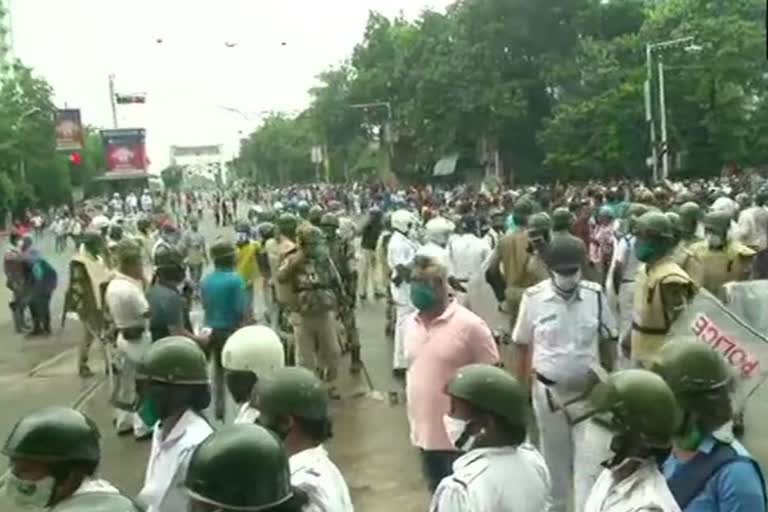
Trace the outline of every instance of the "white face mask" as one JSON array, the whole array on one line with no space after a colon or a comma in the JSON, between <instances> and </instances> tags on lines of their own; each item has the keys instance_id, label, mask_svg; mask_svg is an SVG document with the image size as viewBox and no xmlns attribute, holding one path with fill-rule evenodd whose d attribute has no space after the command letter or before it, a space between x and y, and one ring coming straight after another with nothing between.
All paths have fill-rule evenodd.
<instances>
[{"instance_id":1,"label":"white face mask","mask_svg":"<svg viewBox=\"0 0 768 512\"><path fill-rule=\"evenodd\" d=\"M556 288L561 291L566 292L570 292L576 289L581 279L581 270L579 270L573 274L567 275L559 274L553 271L553 282Z\"/></svg>"},{"instance_id":2,"label":"white face mask","mask_svg":"<svg viewBox=\"0 0 768 512\"><path fill-rule=\"evenodd\" d=\"M452 444L458 449L465 452L471 450L474 446L478 435L465 435L469 422L469 420L458 419L448 415L443 415L443 423L448 437Z\"/></svg>"},{"instance_id":3,"label":"white face mask","mask_svg":"<svg viewBox=\"0 0 768 512\"><path fill-rule=\"evenodd\" d=\"M724 246L724 240L722 236L712 233L706 233L706 239L709 246L710 247L718 248Z\"/></svg>"},{"instance_id":4,"label":"white face mask","mask_svg":"<svg viewBox=\"0 0 768 512\"><path fill-rule=\"evenodd\" d=\"M48 476L36 481L21 479L9 471L5 483L5 494L12 502L23 508L30 508L45 509L48 505L52 497L55 485L55 478Z\"/></svg>"}]
</instances>

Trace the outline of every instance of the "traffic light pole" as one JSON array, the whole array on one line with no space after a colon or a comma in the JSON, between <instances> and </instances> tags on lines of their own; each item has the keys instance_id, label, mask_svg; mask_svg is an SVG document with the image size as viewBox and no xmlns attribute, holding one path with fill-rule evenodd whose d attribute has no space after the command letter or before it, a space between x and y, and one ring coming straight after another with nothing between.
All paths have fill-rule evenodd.
<instances>
[{"instance_id":1,"label":"traffic light pole","mask_svg":"<svg viewBox=\"0 0 768 512\"><path fill-rule=\"evenodd\" d=\"M113 128L118 129L117 106L116 101L115 86L114 82L115 76L114 74L109 74L109 89L110 101L113 123Z\"/></svg>"}]
</instances>

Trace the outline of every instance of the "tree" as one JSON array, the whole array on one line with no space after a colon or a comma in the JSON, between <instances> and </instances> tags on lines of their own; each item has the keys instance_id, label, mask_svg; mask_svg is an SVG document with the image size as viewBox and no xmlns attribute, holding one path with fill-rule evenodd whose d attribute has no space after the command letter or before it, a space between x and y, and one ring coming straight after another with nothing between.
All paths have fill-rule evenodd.
<instances>
[{"instance_id":1,"label":"tree","mask_svg":"<svg viewBox=\"0 0 768 512\"><path fill-rule=\"evenodd\" d=\"M174 165L170 165L161 171L161 178L167 190L172 191L179 191L183 182L184 176L184 169L182 166Z\"/></svg>"}]
</instances>

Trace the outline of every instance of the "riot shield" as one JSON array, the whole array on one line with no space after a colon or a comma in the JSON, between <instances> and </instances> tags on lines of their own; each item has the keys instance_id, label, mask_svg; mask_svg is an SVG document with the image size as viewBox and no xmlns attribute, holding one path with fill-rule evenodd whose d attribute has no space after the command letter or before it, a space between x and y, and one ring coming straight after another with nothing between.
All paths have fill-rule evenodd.
<instances>
[{"instance_id":1,"label":"riot shield","mask_svg":"<svg viewBox=\"0 0 768 512\"><path fill-rule=\"evenodd\" d=\"M671 343L681 339L705 343L722 356L727 364L734 371L735 381L733 398L735 411L742 412L746 406L747 401L768 378L768 338L759 332L732 309L721 302L712 294L703 289L694 297L692 302L670 328L669 337ZM746 299L739 307L739 312L750 311L752 306ZM765 297L757 297L758 302L765 301ZM764 308L761 315L768 316Z\"/></svg>"}]
</instances>

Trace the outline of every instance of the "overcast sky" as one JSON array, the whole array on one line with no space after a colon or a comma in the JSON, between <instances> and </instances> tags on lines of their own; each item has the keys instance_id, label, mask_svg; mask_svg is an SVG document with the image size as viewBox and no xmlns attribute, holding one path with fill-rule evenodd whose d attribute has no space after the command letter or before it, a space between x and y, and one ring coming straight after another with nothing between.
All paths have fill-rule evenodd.
<instances>
[{"instance_id":1,"label":"overcast sky","mask_svg":"<svg viewBox=\"0 0 768 512\"><path fill-rule=\"evenodd\" d=\"M257 123L257 119L248 120L218 107L225 106L252 113L268 110L296 111L305 108L309 101L307 93L319 72L346 59L362 37L369 10L376 10L392 17L402 10L411 19L427 7L443 10L452 0L12 0L15 55L45 78L54 86L58 106L81 107L84 123L111 128L107 75L115 73L117 93L147 92L147 104L118 107L120 127L146 127L152 170L157 173L167 163L170 144L223 144L231 153L237 146L239 129L248 134ZM226 48L226 42L237 43L235 48Z\"/></svg>"}]
</instances>

